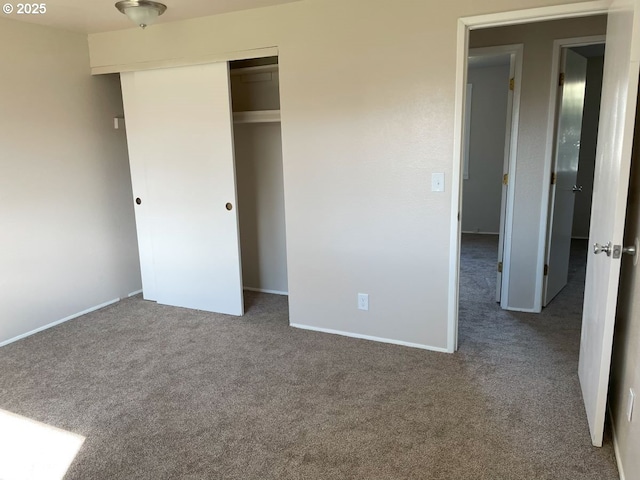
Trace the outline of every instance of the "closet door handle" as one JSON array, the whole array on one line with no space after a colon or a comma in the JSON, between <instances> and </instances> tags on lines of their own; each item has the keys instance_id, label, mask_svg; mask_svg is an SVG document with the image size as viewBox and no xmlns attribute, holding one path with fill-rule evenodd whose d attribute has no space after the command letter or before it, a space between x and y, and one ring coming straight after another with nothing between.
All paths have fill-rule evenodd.
<instances>
[{"instance_id":1,"label":"closet door handle","mask_svg":"<svg viewBox=\"0 0 640 480\"><path fill-rule=\"evenodd\" d=\"M234 206L230 203L227 203L226 205L226 209L229 211L231 211L233 207Z\"/></svg>"},{"instance_id":2,"label":"closet door handle","mask_svg":"<svg viewBox=\"0 0 640 480\"><path fill-rule=\"evenodd\" d=\"M135 200L135 202L138 206L139 205L143 202L142 201L138 196Z\"/></svg>"}]
</instances>

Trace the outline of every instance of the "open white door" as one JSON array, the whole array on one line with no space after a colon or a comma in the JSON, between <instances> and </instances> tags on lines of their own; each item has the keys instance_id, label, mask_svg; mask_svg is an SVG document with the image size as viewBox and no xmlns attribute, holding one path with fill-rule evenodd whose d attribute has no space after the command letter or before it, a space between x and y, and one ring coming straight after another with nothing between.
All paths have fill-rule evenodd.
<instances>
[{"instance_id":1,"label":"open white door","mask_svg":"<svg viewBox=\"0 0 640 480\"><path fill-rule=\"evenodd\" d=\"M228 66L227 62L203 65L122 73L121 78L127 128L127 135L136 213L144 297L164 304L235 315L243 315L243 301L238 226L235 171Z\"/></svg>"},{"instance_id":2,"label":"open white door","mask_svg":"<svg viewBox=\"0 0 640 480\"><path fill-rule=\"evenodd\" d=\"M498 243L498 265L496 283L496 302L501 304L502 296L503 273L504 267L504 245L507 211L507 205L509 178L509 171L511 160L512 138L512 134L514 119L514 98L516 79L516 54L510 54L510 68L508 97L507 102L506 123L502 188L500 214L499 236Z\"/></svg>"},{"instance_id":3,"label":"open white door","mask_svg":"<svg viewBox=\"0 0 640 480\"><path fill-rule=\"evenodd\" d=\"M620 259L615 257L615 245L622 245L625 220L640 66L640 0L613 0L609 11L600 120L596 161L590 236L590 242L607 246L611 241L611 250L598 254L590 253L588 257L579 364L579 376L593 444L597 446L602 445L620 270Z\"/></svg>"},{"instance_id":4,"label":"open white door","mask_svg":"<svg viewBox=\"0 0 640 480\"><path fill-rule=\"evenodd\" d=\"M562 48L561 74L564 79L560 88L555 146L555 157L553 185L551 189L550 220L548 231L546 263L549 271L545 277L543 303L544 307L567 285L568 277L576 187L580 152L580 144L586 85L587 59L568 48Z\"/></svg>"}]
</instances>

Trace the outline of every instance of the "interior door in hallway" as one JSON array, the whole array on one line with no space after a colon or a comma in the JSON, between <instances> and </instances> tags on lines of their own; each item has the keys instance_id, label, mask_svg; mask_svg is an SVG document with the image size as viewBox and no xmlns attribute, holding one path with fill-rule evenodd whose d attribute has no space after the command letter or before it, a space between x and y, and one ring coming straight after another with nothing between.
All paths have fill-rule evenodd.
<instances>
[{"instance_id":1,"label":"interior door in hallway","mask_svg":"<svg viewBox=\"0 0 640 480\"><path fill-rule=\"evenodd\" d=\"M512 144L513 130L515 122L515 109L519 110L519 105L515 97L516 85L516 79L519 84L521 79L517 78L516 63L522 54L522 46L516 46L514 50L509 55L509 88L507 91L507 106L505 136L504 145L503 178L501 189L500 220L498 242L498 263L499 267L496 274L496 302L500 303L502 308L507 308L508 304L508 299L502 304L503 273L505 261L505 236L508 211L507 210L509 182L509 175L512 153Z\"/></svg>"},{"instance_id":2,"label":"interior door in hallway","mask_svg":"<svg viewBox=\"0 0 640 480\"><path fill-rule=\"evenodd\" d=\"M547 258L548 272L545 277L543 306L545 306L566 286L568 278L575 196L574 188L577 182L582 124L585 95L587 70L587 58L567 48L563 48L561 74L563 78L557 116L558 120L555 147L555 161L551 195L551 211L547 242Z\"/></svg>"},{"instance_id":3,"label":"interior door in hallway","mask_svg":"<svg viewBox=\"0 0 640 480\"><path fill-rule=\"evenodd\" d=\"M615 245L622 245L624 231L638 89L638 79L640 68L640 0L613 0L609 10L599 132L598 136L590 236L590 244L598 244L598 248L588 255L579 363L579 376L593 444L598 446L602 445L616 311L621 261L615 254Z\"/></svg>"},{"instance_id":4,"label":"interior door in hallway","mask_svg":"<svg viewBox=\"0 0 640 480\"><path fill-rule=\"evenodd\" d=\"M144 297L164 304L235 315L243 315L243 306L232 124L228 64L223 63L122 73L121 77L134 196L143 282Z\"/></svg>"}]
</instances>

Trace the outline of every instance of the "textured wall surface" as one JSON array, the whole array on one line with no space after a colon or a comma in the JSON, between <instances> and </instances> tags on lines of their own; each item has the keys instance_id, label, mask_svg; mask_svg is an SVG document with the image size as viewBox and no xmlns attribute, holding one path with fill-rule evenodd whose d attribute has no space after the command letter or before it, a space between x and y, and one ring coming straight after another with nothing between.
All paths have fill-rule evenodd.
<instances>
[{"instance_id":1,"label":"textured wall surface","mask_svg":"<svg viewBox=\"0 0 640 480\"><path fill-rule=\"evenodd\" d=\"M0 101L1 121L0 190L0 252L0 343L103 303L122 297L141 288L125 133L113 128L113 116L122 115L122 102L118 76L91 77L86 36L13 21L0 19L0 56L3 60L0 89L4 92Z\"/></svg>"},{"instance_id":2,"label":"textured wall surface","mask_svg":"<svg viewBox=\"0 0 640 480\"><path fill-rule=\"evenodd\" d=\"M277 46L280 66L283 156L291 323L401 341L442 349L447 347L448 333L450 263L450 236L452 216L451 176L453 167L456 54L458 18L465 16L560 4L557 0L488 0L437 3L406 0L309 0L280 6L157 25L145 31L133 29L89 35L92 67L109 71L143 67L153 61L206 61L246 50ZM519 198L515 205L518 218L541 218L542 167L534 150L545 142L543 125L532 138L522 137L522 150L536 161L522 163L518 170ZM526 229L513 238L521 247L515 267L521 274L511 276L518 304L529 308L533 303L535 278L528 278L538 263L537 236ZM542 48L527 48L525 74L535 74L532 82L543 82L545 93L533 95L531 122L546 116L550 66L539 64L547 61L551 38ZM431 173L445 173L445 193L431 193ZM357 310L358 292L370 294L370 311Z\"/></svg>"}]
</instances>

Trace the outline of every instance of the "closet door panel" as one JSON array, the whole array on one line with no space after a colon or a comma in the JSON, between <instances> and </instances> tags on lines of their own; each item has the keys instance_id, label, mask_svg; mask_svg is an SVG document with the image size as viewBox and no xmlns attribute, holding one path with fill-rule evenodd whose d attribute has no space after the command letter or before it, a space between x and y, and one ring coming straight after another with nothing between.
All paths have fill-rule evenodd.
<instances>
[{"instance_id":1,"label":"closet door panel","mask_svg":"<svg viewBox=\"0 0 640 480\"><path fill-rule=\"evenodd\" d=\"M226 63L127 73L122 78L131 162L143 164L142 168L132 166L132 171L143 171L147 199L137 206L150 242L152 251L155 298L159 303L235 315L243 315L243 306L233 143L228 67ZM130 99L133 109L127 108Z\"/></svg>"},{"instance_id":2,"label":"closet door panel","mask_svg":"<svg viewBox=\"0 0 640 480\"><path fill-rule=\"evenodd\" d=\"M121 83L125 116L127 120L126 129L133 197L140 264L144 300L156 301L155 278L155 270L153 256L153 246L149 222L151 205L148 199L144 155L140 156L137 152L143 152L143 148L145 139L138 135L132 135L131 132L141 131L143 127L137 114L138 108L136 104L136 76L132 73L121 73Z\"/></svg>"}]
</instances>

